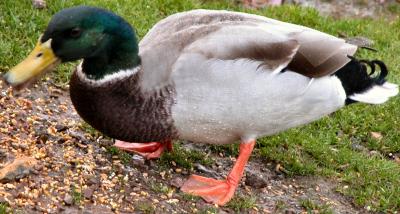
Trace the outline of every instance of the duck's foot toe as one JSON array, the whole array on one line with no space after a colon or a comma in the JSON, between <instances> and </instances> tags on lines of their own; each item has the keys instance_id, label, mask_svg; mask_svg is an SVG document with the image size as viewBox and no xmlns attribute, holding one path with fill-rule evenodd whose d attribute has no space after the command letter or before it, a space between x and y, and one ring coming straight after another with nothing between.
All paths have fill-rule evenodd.
<instances>
[{"instance_id":1,"label":"duck's foot toe","mask_svg":"<svg viewBox=\"0 0 400 214\"><path fill-rule=\"evenodd\" d=\"M133 152L138 154L142 156L147 159L156 159L160 157L166 148L169 151L173 150L172 149L172 145L171 141L167 141L164 143L157 142L141 143L133 143L116 140L114 146L122 150L129 152Z\"/></svg>"},{"instance_id":2,"label":"duck's foot toe","mask_svg":"<svg viewBox=\"0 0 400 214\"><path fill-rule=\"evenodd\" d=\"M184 184L181 188L181 191L190 194L202 197L206 202L217 204L222 206L226 204L233 196L235 192L237 185L233 182L229 182L229 180L217 180L210 178L200 176L196 175L192 175Z\"/></svg>"}]
</instances>

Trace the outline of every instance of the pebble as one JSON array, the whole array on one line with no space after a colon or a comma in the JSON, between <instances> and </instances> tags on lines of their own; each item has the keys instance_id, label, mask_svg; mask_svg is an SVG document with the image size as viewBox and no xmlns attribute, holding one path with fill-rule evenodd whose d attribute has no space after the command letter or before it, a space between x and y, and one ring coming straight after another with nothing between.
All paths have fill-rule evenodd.
<instances>
[{"instance_id":1,"label":"pebble","mask_svg":"<svg viewBox=\"0 0 400 214\"><path fill-rule=\"evenodd\" d=\"M45 0L32 0L33 7L37 9L42 9L46 7L46 3Z\"/></svg>"},{"instance_id":2,"label":"pebble","mask_svg":"<svg viewBox=\"0 0 400 214\"><path fill-rule=\"evenodd\" d=\"M171 186L178 188L179 188L184 184L184 180L180 177L175 177L177 178L173 178L170 182Z\"/></svg>"},{"instance_id":3,"label":"pebble","mask_svg":"<svg viewBox=\"0 0 400 214\"><path fill-rule=\"evenodd\" d=\"M367 151L368 149L362 145L361 145L357 143L352 143L351 146L352 149L356 151L362 151L360 152L364 151Z\"/></svg>"},{"instance_id":4,"label":"pebble","mask_svg":"<svg viewBox=\"0 0 400 214\"><path fill-rule=\"evenodd\" d=\"M7 154L8 152L6 150L2 149L0 149L0 161L4 161L7 157L8 155Z\"/></svg>"},{"instance_id":5,"label":"pebble","mask_svg":"<svg viewBox=\"0 0 400 214\"><path fill-rule=\"evenodd\" d=\"M377 132L370 132L372 138L376 140L381 140L383 137L381 133Z\"/></svg>"},{"instance_id":6,"label":"pebble","mask_svg":"<svg viewBox=\"0 0 400 214\"><path fill-rule=\"evenodd\" d=\"M86 188L83 192L84 197L87 199L91 199L93 195L94 191L94 188L92 187L88 187L90 188Z\"/></svg>"},{"instance_id":7,"label":"pebble","mask_svg":"<svg viewBox=\"0 0 400 214\"><path fill-rule=\"evenodd\" d=\"M64 197L63 201L64 201L66 205L72 205L73 201L73 199L71 195L70 194L66 194Z\"/></svg>"},{"instance_id":8,"label":"pebble","mask_svg":"<svg viewBox=\"0 0 400 214\"><path fill-rule=\"evenodd\" d=\"M177 199L170 199L166 201L167 203L174 204L178 203L180 201Z\"/></svg>"},{"instance_id":9,"label":"pebble","mask_svg":"<svg viewBox=\"0 0 400 214\"><path fill-rule=\"evenodd\" d=\"M252 187L257 188L263 188L268 186L268 182L269 178L267 178L263 177L258 174L254 172L248 171L250 172L246 172L246 177L245 184Z\"/></svg>"},{"instance_id":10,"label":"pebble","mask_svg":"<svg viewBox=\"0 0 400 214\"><path fill-rule=\"evenodd\" d=\"M206 167L198 163L197 163L193 166L195 166L196 170L205 174L210 177L215 179L219 179L220 177L218 173L213 170L209 169Z\"/></svg>"},{"instance_id":11,"label":"pebble","mask_svg":"<svg viewBox=\"0 0 400 214\"><path fill-rule=\"evenodd\" d=\"M21 157L23 158L18 158L16 159L11 163L4 166L5 167L0 170L0 182L10 182L28 176L32 171L33 166L35 165L37 161L33 158L29 157Z\"/></svg>"}]
</instances>

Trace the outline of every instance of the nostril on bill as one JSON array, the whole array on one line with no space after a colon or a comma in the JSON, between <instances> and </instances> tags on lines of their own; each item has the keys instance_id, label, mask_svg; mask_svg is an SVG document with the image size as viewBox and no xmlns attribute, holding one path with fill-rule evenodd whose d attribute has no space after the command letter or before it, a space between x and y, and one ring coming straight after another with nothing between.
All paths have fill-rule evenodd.
<instances>
[{"instance_id":1,"label":"nostril on bill","mask_svg":"<svg viewBox=\"0 0 400 214\"><path fill-rule=\"evenodd\" d=\"M39 53L35 56L38 58L40 58L43 54L44 53Z\"/></svg>"}]
</instances>

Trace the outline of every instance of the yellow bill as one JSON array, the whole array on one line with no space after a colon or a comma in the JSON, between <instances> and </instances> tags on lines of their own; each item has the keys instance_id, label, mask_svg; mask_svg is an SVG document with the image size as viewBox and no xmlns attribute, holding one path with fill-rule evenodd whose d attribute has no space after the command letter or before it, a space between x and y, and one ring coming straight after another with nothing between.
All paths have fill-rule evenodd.
<instances>
[{"instance_id":1,"label":"yellow bill","mask_svg":"<svg viewBox=\"0 0 400 214\"><path fill-rule=\"evenodd\" d=\"M41 43L39 38L39 41L34 49L28 56L25 60L21 62L4 75L5 81L18 89L22 88L26 86L30 83L37 79L40 75L55 68L61 61L60 59L56 57L51 47L51 39L43 43Z\"/></svg>"}]
</instances>

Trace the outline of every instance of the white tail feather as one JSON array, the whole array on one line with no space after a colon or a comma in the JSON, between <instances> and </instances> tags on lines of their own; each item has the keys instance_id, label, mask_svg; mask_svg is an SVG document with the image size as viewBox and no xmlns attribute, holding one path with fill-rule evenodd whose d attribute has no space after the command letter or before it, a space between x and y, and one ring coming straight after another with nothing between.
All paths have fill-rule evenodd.
<instances>
[{"instance_id":1,"label":"white tail feather","mask_svg":"<svg viewBox=\"0 0 400 214\"><path fill-rule=\"evenodd\" d=\"M399 93L399 89L398 85L391 83L386 82L382 85L376 85L371 88L363 93L358 94L354 94L348 97L350 98L350 99L361 102L373 104L381 104L385 102L391 97L395 96Z\"/></svg>"}]
</instances>

